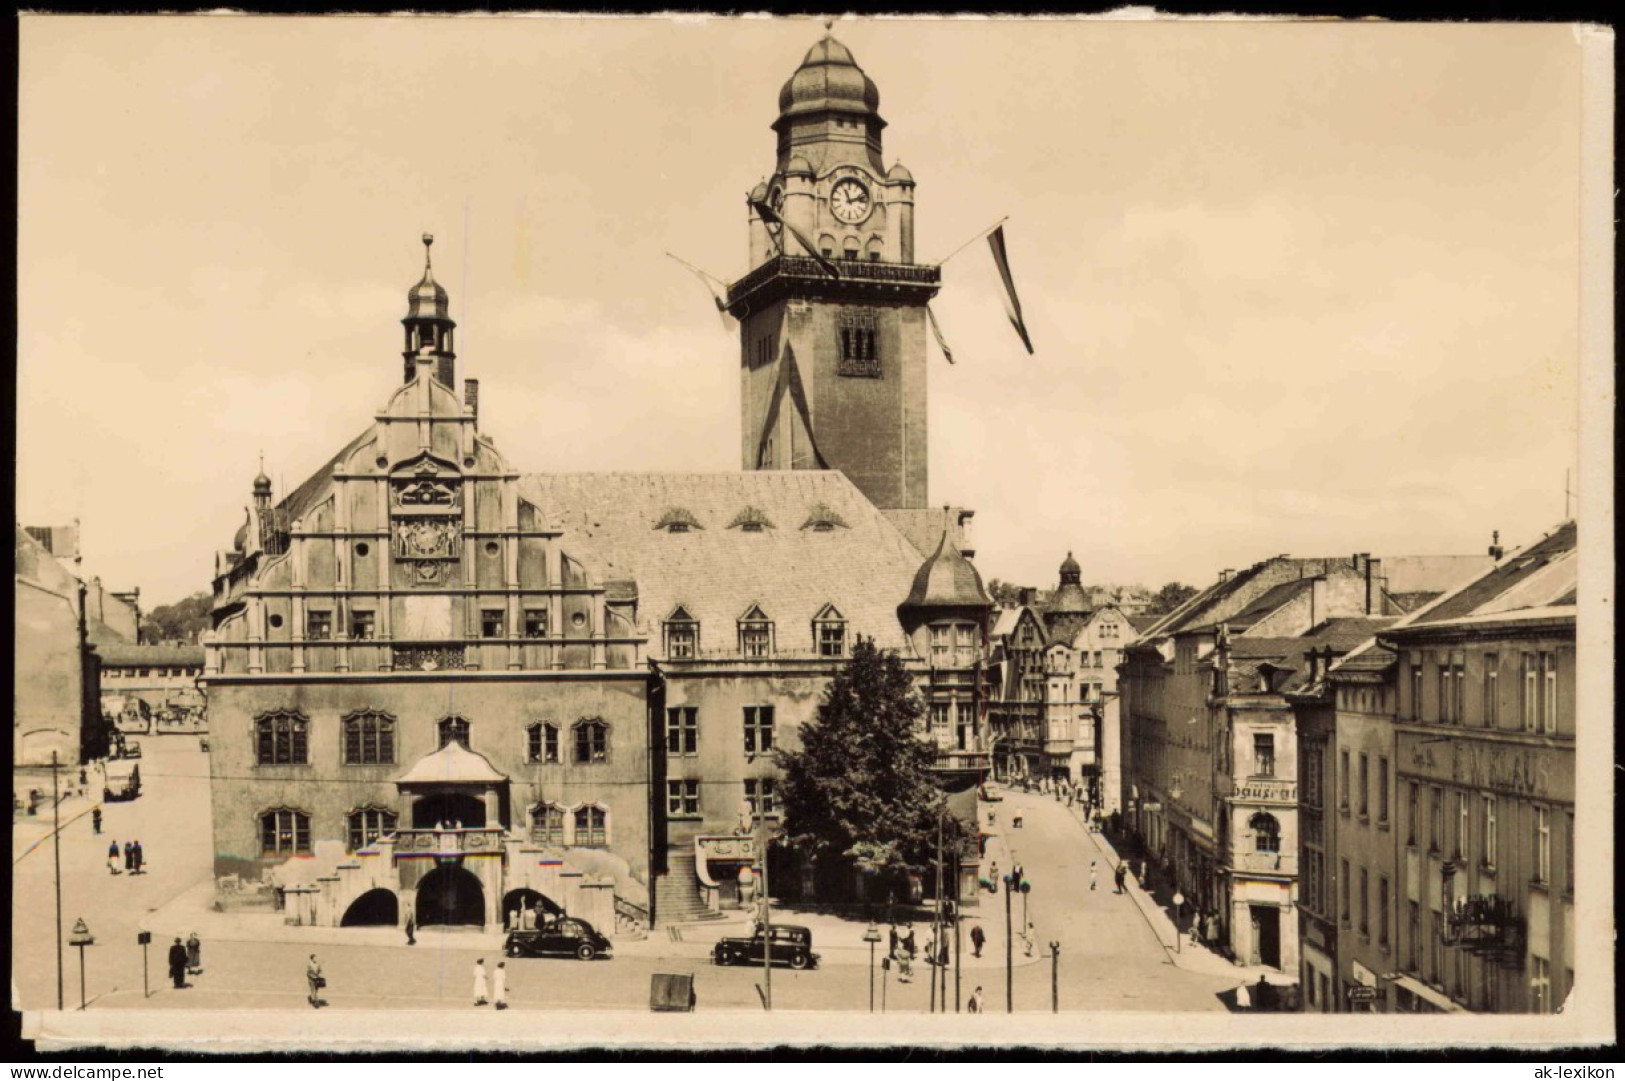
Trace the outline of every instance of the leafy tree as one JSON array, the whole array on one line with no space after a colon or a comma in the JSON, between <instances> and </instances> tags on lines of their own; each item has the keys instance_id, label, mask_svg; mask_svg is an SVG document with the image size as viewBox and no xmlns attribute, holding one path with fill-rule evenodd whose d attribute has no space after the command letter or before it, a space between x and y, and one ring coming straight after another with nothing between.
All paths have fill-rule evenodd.
<instances>
[{"instance_id":1,"label":"leafy tree","mask_svg":"<svg viewBox=\"0 0 1625 1081\"><path fill-rule=\"evenodd\" d=\"M1150 610L1151 614L1165 614L1172 611L1199 592L1196 588L1174 581L1166 584L1154 594Z\"/></svg>"},{"instance_id":2,"label":"leafy tree","mask_svg":"<svg viewBox=\"0 0 1625 1081\"><path fill-rule=\"evenodd\" d=\"M1012 606L1019 602L1021 592L1025 587L1015 583L1007 582L997 578L989 579L986 589L997 605L1006 606Z\"/></svg>"},{"instance_id":3,"label":"leafy tree","mask_svg":"<svg viewBox=\"0 0 1625 1081\"><path fill-rule=\"evenodd\" d=\"M148 614L142 626L142 638L149 642L174 641L194 641L199 633L211 627L212 595L207 591L196 593L176 603L157 607Z\"/></svg>"},{"instance_id":4,"label":"leafy tree","mask_svg":"<svg viewBox=\"0 0 1625 1081\"><path fill-rule=\"evenodd\" d=\"M934 751L916 732L924 707L914 692L913 681L895 652L878 650L872 639L858 638L849 661L838 671L825 693L815 720L800 726L801 751L777 751L788 841L805 856L820 862L845 861L885 879L924 869L934 857L939 814L945 809L945 798L930 774ZM958 821L948 815L946 840L957 838Z\"/></svg>"}]
</instances>

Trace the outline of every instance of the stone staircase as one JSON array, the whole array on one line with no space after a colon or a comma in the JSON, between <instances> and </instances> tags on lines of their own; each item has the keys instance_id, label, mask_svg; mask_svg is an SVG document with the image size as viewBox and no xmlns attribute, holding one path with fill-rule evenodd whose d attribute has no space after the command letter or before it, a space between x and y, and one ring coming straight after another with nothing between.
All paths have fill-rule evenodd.
<instances>
[{"instance_id":1,"label":"stone staircase","mask_svg":"<svg viewBox=\"0 0 1625 1081\"><path fill-rule=\"evenodd\" d=\"M698 920L720 918L720 913L710 911L701 896L693 849L688 849L668 852L668 872L656 881L656 920L661 926Z\"/></svg>"}]
</instances>

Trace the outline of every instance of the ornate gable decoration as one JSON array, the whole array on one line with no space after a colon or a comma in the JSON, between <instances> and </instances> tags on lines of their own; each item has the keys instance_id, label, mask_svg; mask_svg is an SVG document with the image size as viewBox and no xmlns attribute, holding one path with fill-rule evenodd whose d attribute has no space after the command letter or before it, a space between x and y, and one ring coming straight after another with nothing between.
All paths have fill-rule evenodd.
<instances>
[{"instance_id":1,"label":"ornate gable decoration","mask_svg":"<svg viewBox=\"0 0 1625 1081\"><path fill-rule=\"evenodd\" d=\"M462 494L462 477L452 466L424 456L399 468L391 478L392 542L395 557L408 565L402 568L405 581L424 586L440 586L450 582L455 563L461 558Z\"/></svg>"},{"instance_id":2,"label":"ornate gable decoration","mask_svg":"<svg viewBox=\"0 0 1625 1081\"><path fill-rule=\"evenodd\" d=\"M810 510L808 518L800 528L804 530L811 529L816 531L827 532L832 530L836 527L849 528L848 523L838 514L824 503L818 503Z\"/></svg>"}]
</instances>

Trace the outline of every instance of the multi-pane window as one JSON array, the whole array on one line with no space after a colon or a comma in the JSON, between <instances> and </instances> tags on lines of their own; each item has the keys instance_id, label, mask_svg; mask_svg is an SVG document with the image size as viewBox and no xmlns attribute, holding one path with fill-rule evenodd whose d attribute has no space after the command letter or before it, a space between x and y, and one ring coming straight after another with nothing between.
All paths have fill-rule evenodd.
<instances>
[{"instance_id":1,"label":"multi-pane window","mask_svg":"<svg viewBox=\"0 0 1625 1081\"><path fill-rule=\"evenodd\" d=\"M1556 657L1554 653L1546 652L1540 654L1541 682L1540 731L1546 734L1555 734L1558 728L1557 707L1557 674Z\"/></svg>"},{"instance_id":2,"label":"multi-pane window","mask_svg":"<svg viewBox=\"0 0 1625 1081\"><path fill-rule=\"evenodd\" d=\"M1341 871L1339 887L1340 901L1340 920L1346 927L1351 921L1351 873L1348 859L1341 859L1340 864Z\"/></svg>"},{"instance_id":3,"label":"multi-pane window","mask_svg":"<svg viewBox=\"0 0 1625 1081\"><path fill-rule=\"evenodd\" d=\"M351 811L347 816L348 850L354 852L364 848L373 841L394 833L397 825L397 817L395 813L385 808L370 806Z\"/></svg>"},{"instance_id":4,"label":"multi-pane window","mask_svg":"<svg viewBox=\"0 0 1625 1081\"><path fill-rule=\"evenodd\" d=\"M480 615L480 622L481 638L501 638L505 636L505 615L503 609L482 609Z\"/></svg>"},{"instance_id":5,"label":"multi-pane window","mask_svg":"<svg viewBox=\"0 0 1625 1081\"><path fill-rule=\"evenodd\" d=\"M575 761L580 764L599 763L607 761L609 726L604 722L597 720L583 720L574 726Z\"/></svg>"},{"instance_id":6,"label":"multi-pane window","mask_svg":"<svg viewBox=\"0 0 1625 1081\"><path fill-rule=\"evenodd\" d=\"M666 749L669 756L692 756L698 753L698 736L697 707L683 706L681 707L669 707L666 712Z\"/></svg>"},{"instance_id":7,"label":"multi-pane window","mask_svg":"<svg viewBox=\"0 0 1625 1081\"><path fill-rule=\"evenodd\" d=\"M1454 855L1458 861L1465 861L1470 847L1469 840L1470 818L1470 797L1466 791L1458 791L1456 795L1457 799L1457 824Z\"/></svg>"},{"instance_id":8,"label":"multi-pane window","mask_svg":"<svg viewBox=\"0 0 1625 1081\"><path fill-rule=\"evenodd\" d=\"M309 815L301 811L283 808L264 812L260 815L262 856L285 856L309 854L311 850Z\"/></svg>"},{"instance_id":9,"label":"multi-pane window","mask_svg":"<svg viewBox=\"0 0 1625 1081\"><path fill-rule=\"evenodd\" d=\"M529 726L526 731L527 741L527 761L532 763L555 764L560 761L559 740L559 729L554 725L543 722L539 722Z\"/></svg>"},{"instance_id":10,"label":"multi-pane window","mask_svg":"<svg viewBox=\"0 0 1625 1081\"><path fill-rule=\"evenodd\" d=\"M1429 851L1437 853L1443 851L1444 847L1443 839L1444 829L1444 794L1441 788L1436 786L1431 789Z\"/></svg>"},{"instance_id":11,"label":"multi-pane window","mask_svg":"<svg viewBox=\"0 0 1625 1081\"><path fill-rule=\"evenodd\" d=\"M1551 841L1550 834L1550 812L1548 808L1537 806L1533 808L1534 814L1534 881L1538 883L1546 883L1550 881L1550 854Z\"/></svg>"},{"instance_id":12,"label":"multi-pane window","mask_svg":"<svg viewBox=\"0 0 1625 1081\"><path fill-rule=\"evenodd\" d=\"M837 371L841 376L879 377L881 373L877 342L878 320L875 310L859 308L844 308L839 311L837 322L840 352ZM856 249L848 248L848 257L856 258Z\"/></svg>"},{"instance_id":13,"label":"multi-pane window","mask_svg":"<svg viewBox=\"0 0 1625 1081\"><path fill-rule=\"evenodd\" d=\"M668 814L672 817L700 817L699 784L698 780L671 780L666 783L667 793Z\"/></svg>"},{"instance_id":14,"label":"multi-pane window","mask_svg":"<svg viewBox=\"0 0 1625 1081\"><path fill-rule=\"evenodd\" d=\"M773 706L746 706L744 710L744 749L747 754L765 753L774 747L774 731L775 719Z\"/></svg>"},{"instance_id":15,"label":"multi-pane window","mask_svg":"<svg viewBox=\"0 0 1625 1081\"><path fill-rule=\"evenodd\" d=\"M350 616L350 636L353 640L362 641L376 639L376 614L373 610L352 609Z\"/></svg>"},{"instance_id":16,"label":"multi-pane window","mask_svg":"<svg viewBox=\"0 0 1625 1081\"><path fill-rule=\"evenodd\" d=\"M1483 853L1481 861L1485 867L1493 869L1497 861L1498 835L1497 806L1495 795L1485 794L1481 798L1482 834Z\"/></svg>"},{"instance_id":17,"label":"multi-pane window","mask_svg":"<svg viewBox=\"0 0 1625 1081\"><path fill-rule=\"evenodd\" d=\"M1485 653L1483 660L1484 667L1483 686L1482 722L1485 727L1496 727L1499 719L1499 656L1495 653Z\"/></svg>"},{"instance_id":18,"label":"multi-pane window","mask_svg":"<svg viewBox=\"0 0 1625 1081\"><path fill-rule=\"evenodd\" d=\"M843 657L846 652L846 622L833 607L826 607L815 620L813 626L816 649L819 657Z\"/></svg>"},{"instance_id":19,"label":"multi-pane window","mask_svg":"<svg viewBox=\"0 0 1625 1081\"><path fill-rule=\"evenodd\" d=\"M587 805L577 809L574 813L574 836L573 841L576 846L589 846L602 847L608 844L607 813L603 808L593 805Z\"/></svg>"},{"instance_id":20,"label":"multi-pane window","mask_svg":"<svg viewBox=\"0 0 1625 1081\"><path fill-rule=\"evenodd\" d=\"M1370 930L1368 901L1369 881L1368 869L1361 867L1359 873L1359 912L1358 932L1363 937L1369 937Z\"/></svg>"},{"instance_id":21,"label":"multi-pane window","mask_svg":"<svg viewBox=\"0 0 1625 1081\"><path fill-rule=\"evenodd\" d=\"M1386 825L1389 820L1389 759L1385 756L1379 756L1378 761L1377 788L1377 820L1379 824Z\"/></svg>"},{"instance_id":22,"label":"multi-pane window","mask_svg":"<svg viewBox=\"0 0 1625 1081\"><path fill-rule=\"evenodd\" d=\"M256 765L269 765L308 764L308 721L303 715L293 712L280 712L262 716L256 720Z\"/></svg>"},{"instance_id":23,"label":"multi-pane window","mask_svg":"<svg viewBox=\"0 0 1625 1081\"><path fill-rule=\"evenodd\" d=\"M932 663L934 667L949 667L952 663L952 628L947 625L931 625L930 630L930 642Z\"/></svg>"},{"instance_id":24,"label":"multi-pane window","mask_svg":"<svg viewBox=\"0 0 1625 1081\"><path fill-rule=\"evenodd\" d=\"M1254 833L1254 851L1262 853L1278 853L1280 848L1280 826L1274 816L1267 813L1260 812L1252 816L1249 821L1249 827Z\"/></svg>"},{"instance_id":25,"label":"multi-pane window","mask_svg":"<svg viewBox=\"0 0 1625 1081\"><path fill-rule=\"evenodd\" d=\"M1440 661L1438 668L1439 686L1440 720L1445 723L1460 723L1463 719L1463 695L1465 678L1464 655L1462 651L1454 651L1445 659Z\"/></svg>"},{"instance_id":26,"label":"multi-pane window","mask_svg":"<svg viewBox=\"0 0 1625 1081\"><path fill-rule=\"evenodd\" d=\"M523 616L523 622L524 637L528 639L540 639L548 637L548 612L544 609L525 609Z\"/></svg>"},{"instance_id":27,"label":"multi-pane window","mask_svg":"<svg viewBox=\"0 0 1625 1081\"><path fill-rule=\"evenodd\" d=\"M1521 657L1522 678L1521 701L1521 723L1524 730L1530 732L1536 731L1538 709L1537 658L1535 653L1523 653Z\"/></svg>"},{"instance_id":28,"label":"multi-pane window","mask_svg":"<svg viewBox=\"0 0 1625 1081\"><path fill-rule=\"evenodd\" d=\"M931 729L935 732L946 733L950 727L951 719L951 702L943 700L944 701L932 701L929 705L930 723Z\"/></svg>"},{"instance_id":29,"label":"multi-pane window","mask_svg":"<svg viewBox=\"0 0 1625 1081\"><path fill-rule=\"evenodd\" d=\"M394 719L386 714L366 711L352 714L343 720L343 762L348 765L366 765L389 764L394 762Z\"/></svg>"},{"instance_id":30,"label":"multi-pane window","mask_svg":"<svg viewBox=\"0 0 1625 1081\"><path fill-rule=\"evenodd\" d=\"M692 659L698 655L699 643L699 623L690 618L683 609L679 609L672 618L665 622L666 653L670 659Z\"/></svg>"},{"instance_id":31,"label":"multi-pane window","mask_svg":"<svg viewBox=\"0 0 1625 1081\"><path fill-rule=\"evenodd\" d=\"M1255 776L1270 777L1275 776L1275 751L1273 734L1267 733L1255 733L1253 738L1254 750L1254 772Z\"/></svg>"},{"instance_id":32,"label":"multi-pane window","mask_svg":"<svg viewBox=\"0 0 1625 1081\"><path fill-rule=\"evenodd\" d=\"M1358 812L1361 819L1369 816L1369 755L1365 752L1360 752L1358 762Z\"/></svg>"},{"instance_id":33,"label":"multi-pane window","mask_svg":"<svg viewBox=\"0 0 1625 1081\"><path fill-rule=\"evenodd\" d=\"M306 627L306 639L311 640L327 640L333 637L333 625L332 612L328 610L308 610L307 614Z\"/></svg>"},{"instance_id":34,"label":"multi-pane window","mask_svg":"<svg viewBox=\"0 0 1625 1081\"><path fill-rule=\"evenodd\" d=\"M1390 932L1389 925L1390 891L1390 881L1386 875L1379 875L1377 899L1378 911L1377 921L1378 927L1378 944L1385 949L1389 943Z\"/></svg>"},{"instance_id":35,"label":"multi-pane window","mask_svg":"<svg viewBox=\"0 0 1625 1081\"><path fill-rule=\"evenodd\" d=\"M1342 749L1339 753L1339 783L1340 787L1339 798L1339 807L1342 812L1348 813L1350 809L1352 781L1351 777L1350 752Z\"/></svg>"},{"instance_id":36,"label":"multi-pane window","mask_svg":"<svg viewBox=\"0 0 1625 1081\"><path fill-rule=\"evenodd\" d=\"M1305 807L1318 809L1322 807L1323 793L1323 769L1324 751L1320 744L1306 746L1304 751L1301 782L1302 802Z\"/></svg>"},{"instance_id":37,"label":"multi-pane window","mask_svg":"<svg viewBox=\"0 0 1625 1081\"><path fill-rule=\"evenodd\" d=\"M1415 720L1421 720L1423 716L1423 670L1421 664L1413 663L1410 667L1410 719Z\"/></svg>"},{"instance_id":38,"label":"multi-pane window","mask_svg":"<svg viewBox=\"0 0 1625 1081\"><path fill-rule=\"evenodd\" d=\"M738 625L739 647L740 653L747 659L764 659L772 655L773 623L764 617L759 608L753 608L746 618L740 620Z\"/></svg>"},{"instance_id":39,"label":"multi-pane window","mask_svg":"<svg viewBox=\"0 0 1625 1081\"><path fill-rule=\"evenodd\" d=\"M1530 963L1530 1011L1536 1013L1551 1013L1550 963L1548 959L1531 954Z\"/></svg>"},{"instance_id":40,"label":"multi-pane window","mask_svg":"<svg viewBox=\"0 0 1625 1081\"><path fill-rule=\"evenodd\" d=\"M533 807L531 813L531 840L540 844L559 845L565 844L565 809L555 804L545 803Z\"/></svg>"},{"instance_id":41,"label":"multi-pane window","mask_svg":"<svg viewBox=\"0 0 1625 1081\"><path fill-rule=\"evenodd\" d=\"M768 777L760 779L746 779L744 783L746 799L750 804L756 817L775 817L779 812L774 780Z\"/></svg>"},{"instance_id":42,"label":"multi-pane window","mask_svg":"<svg viewBox=\"0 0 1625 1081\"><path fill-rule=\"evenodd\" d=\"M1564 884L1564 891L1572 896L1575 886L1575 850L1574 815L1571 811L1565 813L1563 841L1564 850L1563 854L1565 871Z\"/></svg>"},{"instance_id":43,"label":"multi-pane window","mask_svg":"<svg viewBox=\"0 0 1625 1081\"><path fill-rule=\"evenodd\" d=\"M443 748L454 742L460 743L464 748L470 748L470 726L467 720L458 716L450 716L440 720L437 725L438 747Z\"/></svg>"},{"instance_id":44,"label":"multi-pane window","mask_svg":"<svg viewBox=\"0 0 1625 1081\"><path fill-rule=\"evenodd\" d=\"M1420 788L1417 782L1410 782L1408 786L1407 807L1407 844L1414 846L1417 842L1417 825L1420 815Z\"/></svg>"},{"instance_id":45,"label":"multi-pane window","mask_svg":"<svg viewBox=\"0 0 1625 1081\"><path fill-rule=\"evenodd\" d=\"M1408 902L1407 933L1408 937L1407 966L1410 972L1418 972L1420 961L1420 945L1421 931L1419 902L1413 900Z\"/></svg>"}]
</instances>

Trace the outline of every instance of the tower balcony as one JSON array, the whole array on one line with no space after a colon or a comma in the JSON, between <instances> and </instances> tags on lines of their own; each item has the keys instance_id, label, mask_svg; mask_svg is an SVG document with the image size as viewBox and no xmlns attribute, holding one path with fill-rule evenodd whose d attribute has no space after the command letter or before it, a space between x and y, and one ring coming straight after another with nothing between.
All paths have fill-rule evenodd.
<instances>
[{"instance_id":1,"label":"tower balcony","mask_svg":"<svg viewBox=\"0 0 1625 1081\"><path fill-rule=\"evenodd\" d=\"M941 278L939 266L836 259L831 260L841 274L839 278L832 277L817 260L807 256L779 255L764 262L729 287L727 301L729 313L739 318L783 298L896 301L901 300L923 303L934 297L940 287Z\"/></svg>"}]
</instances>

